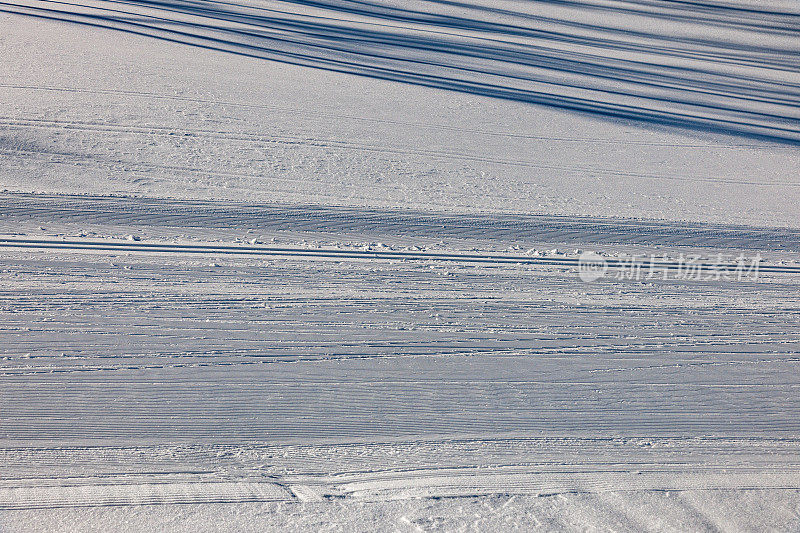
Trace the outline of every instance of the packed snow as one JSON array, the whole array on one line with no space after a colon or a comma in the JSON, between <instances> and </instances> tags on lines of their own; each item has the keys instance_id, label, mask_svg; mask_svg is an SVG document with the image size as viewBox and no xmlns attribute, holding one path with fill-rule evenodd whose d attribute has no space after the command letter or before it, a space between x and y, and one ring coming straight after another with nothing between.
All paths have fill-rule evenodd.
<instances>
[{"instance_id":1,"label":"packed snow","mask_svg":"<svg viewBox=\"0 0 800 533\"><path fill-rule=\"evenodd\" d=\"M505 0L235 0L229 1L11 0L0 7L0 531L798 531L800 524L800 8L795 1Z\"/></svg>"}]
</instances>

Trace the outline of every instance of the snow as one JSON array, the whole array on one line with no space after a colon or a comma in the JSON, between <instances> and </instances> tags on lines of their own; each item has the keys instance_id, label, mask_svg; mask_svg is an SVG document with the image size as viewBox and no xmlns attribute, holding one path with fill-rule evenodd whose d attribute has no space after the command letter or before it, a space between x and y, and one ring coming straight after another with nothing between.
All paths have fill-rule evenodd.
<instances>
[{"instance_id":1,"label":"snow","mask_svg":"<svg viewBox=\"0 0 800 533\"><path fill-rule=\"evenodd\" d=\"M4 63L3 93L2 186L8 190L290 202L379 207L403 207L457 211L492 211L653 218L798 227L797 191L800 162L795 145L739 136L720 136L697 129L669 130L657 123L610 121L517 101L294 66L93 27L5 15L3 25L3 55L16 60ZM763 90L798 86L798 71L771 65L796 60L796 52L756 58L767 63L724 78L739 90ZM684 59L659 53L648 46L654 57L643 57L665 69L680 65L687 76L690 68L745 69L731 61ZM759 32L758 43L797 48L796 41L778 33ZM302 4L263 2L266 7L305 21ZM33 1L18 4L72 12L89 10L69 3L54 5ZM783 103L776 111L797 131L796 108ZM725 33L738 47L753 34L732 27ZM114 8L156 17L151 8L115 3ZM570 17L597 19L598 11L571 8ZM657 36L678 31L659 17ZM565 45L531 37L530 47ZM691 37L706 37L708 25L701 25ZM610 49L591 48L607 62ZM237 12L236 5L218 3L213 6ZM581 84L601 83L587 73ZM533 20L514 20L538 28ZM343 18L339 8L327 15ZM469 10L463 16L487 16ZM179 16L158 10L158 16ZM752 122L759 110L752 104Z\"/></svg>"},{"instance_id":2,"label":"snow","mask_svg":"<svg viewBox=\"0 0 800 533\"><path fill-rule=\"evenodd\" d=\"M677 3L598 0L554 2L333 1L129 2L16 0L0 6L0 511L2 531L427 531L645 531L796 531L800 526L800 240L797 4L779 0ZM762 258L757 276L714 275L756 257ZM630 265L657 263L656 274L635 276ZM586 257L602 268L584 276Z\"/></svg>"}]
</instances>

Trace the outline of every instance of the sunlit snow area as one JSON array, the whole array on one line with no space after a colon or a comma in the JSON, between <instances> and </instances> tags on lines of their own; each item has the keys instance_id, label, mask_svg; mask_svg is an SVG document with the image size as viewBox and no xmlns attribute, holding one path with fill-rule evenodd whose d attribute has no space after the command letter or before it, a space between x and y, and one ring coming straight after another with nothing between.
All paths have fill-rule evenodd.
<instances>
[{"instance_id":1,"label":"sunlit snow area","mask_svg":"<svg viewBox=\"0 0 800 533\"><path fill-rule=\"evenodd\" d=\"M800 531L800 4L792 0L172 0L11 0L0 2L0 531Z\"/></svg>"}]
</instances>

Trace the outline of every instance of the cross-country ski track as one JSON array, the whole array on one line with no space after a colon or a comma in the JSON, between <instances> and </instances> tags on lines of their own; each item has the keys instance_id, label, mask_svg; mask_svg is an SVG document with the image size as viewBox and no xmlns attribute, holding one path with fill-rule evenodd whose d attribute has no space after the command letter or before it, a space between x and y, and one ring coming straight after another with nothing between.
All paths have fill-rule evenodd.
<instances>
[{"instance_id":1,"label":"cross-country ski track","mask_svg":"<svg viewBox=\"0 0 800 533\"><path fill-rule=\"evenodd\" d=\"M466 0L253 0L243 1L5 0L0 2L0 531L687 531L800 531L800 200L800 9L791 0Z\"/></svg>"},{"instance_id":2,"label":"cross-country ski track","mask_svg":"<svg viewBox=\"0 0 800 533\"><path fill-rule=\"evenodd\" d=\"M458 217L421 212L321 208L286 209L278 204L208 204L204 202L11 194L0 218L2 261L2 437L8 474L0 487L0 508L18 513L46 511L60 517L74 509L152 508L179 504L200 513L202 504L237 506L322 505L347 501L366 512L379 502L419 502L421 498L497 498L513 507L553 497L562 505L607 494L678 494L681 500L700 493L775 494L798 490L799 338L797 241L791 230L627 220L477 215ZM633 256L657 250L661 257L750 253L758 248L766 254L757 279L627 279L620 249ZM589 284L580 280L574 246L602 250L610 265L607 277ZM54 478L31 477L38 465L60 465ZM659 261L659 267L673 272L678 263Z\"/></svg>"}]
</instances>

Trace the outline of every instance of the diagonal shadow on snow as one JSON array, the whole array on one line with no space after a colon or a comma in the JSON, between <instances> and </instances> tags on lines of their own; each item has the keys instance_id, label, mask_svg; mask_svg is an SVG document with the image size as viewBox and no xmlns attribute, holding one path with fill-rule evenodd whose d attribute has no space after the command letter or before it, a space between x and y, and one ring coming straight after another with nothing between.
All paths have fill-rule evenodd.
<instances>
[{"instance_id":1,"label":"diagonal shadow on snow","mask_svg":"<svg viewBox=\"0 0 800 533\"><path fill-rule=\"evenodd\" d=\"M708 0L677 7L633 0L614 10L604 3L539 0L506 10L486 4L433 0L411 3L412 9L385 2L346 0L293 0L251 3L171 1L101 1L63 2L34 0L0 3L0 11L112 29L215 50L327 70L528 103L652 125L719 132L793 144L800 144L800 13L750 8Z\"/></svg>"}]
</instances>

